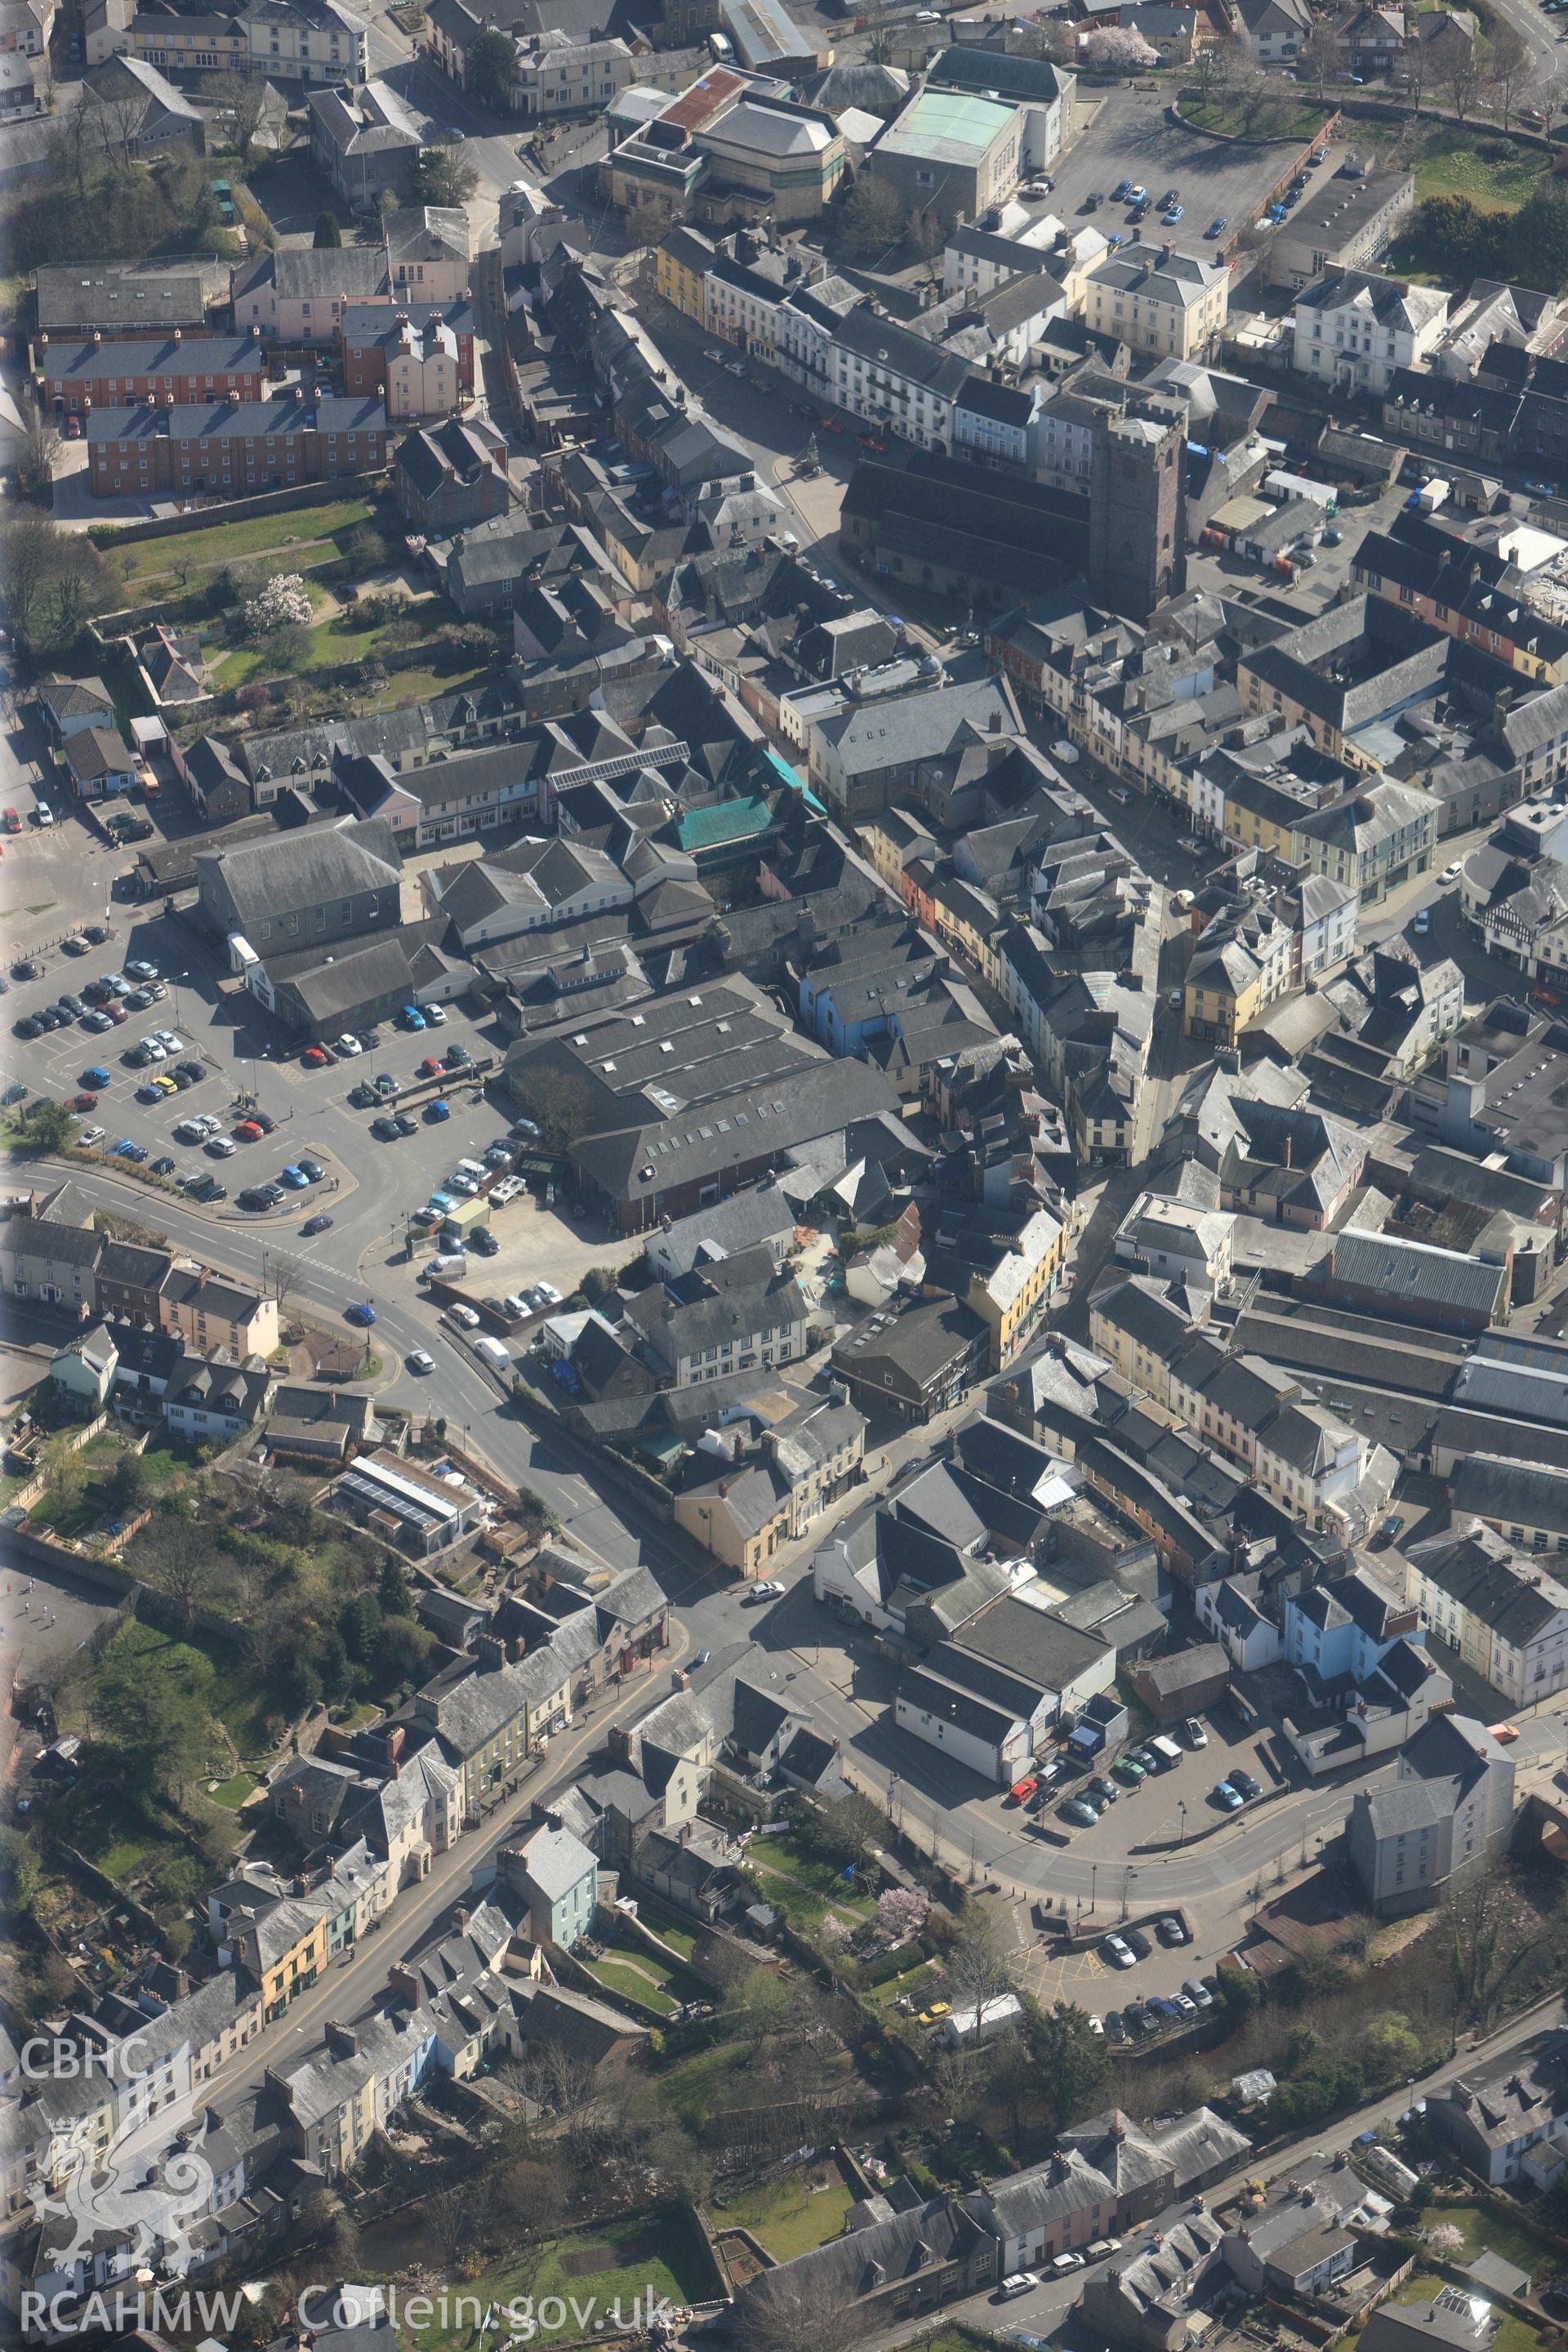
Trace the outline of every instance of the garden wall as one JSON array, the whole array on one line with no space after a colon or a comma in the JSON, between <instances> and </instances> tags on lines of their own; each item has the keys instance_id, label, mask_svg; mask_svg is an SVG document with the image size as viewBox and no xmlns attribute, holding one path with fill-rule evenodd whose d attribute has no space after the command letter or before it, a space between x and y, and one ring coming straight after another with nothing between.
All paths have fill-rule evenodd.
<instances>
[{"instance_id":1,"label":"garden wall","mask_svg":"<svg viewBox=\"0 0 1568 2352\"><path fill-rule=\"evenodd\" d=\"M262 493L244 499L217 502L189 513L178 513L132 523L114 523L106 519L102 524L89 527L89 537L100 552L111 551L113 547L165 536L177 536L271 513L295 511L303 507L328 504L368 485L381 486L385 477L381 472L363 472Z\"/></svg>"}]
</instances>

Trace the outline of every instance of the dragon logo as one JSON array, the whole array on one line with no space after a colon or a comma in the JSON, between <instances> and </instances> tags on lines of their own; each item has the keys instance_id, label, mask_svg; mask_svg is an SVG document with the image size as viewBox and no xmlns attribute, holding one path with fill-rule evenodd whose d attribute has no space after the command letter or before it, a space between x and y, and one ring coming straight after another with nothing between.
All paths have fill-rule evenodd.
<instances>
[{"instance_id":1,"label":"dragon logo","mask_svg":"<svg viewBox=\"0 0 1568 2352\"><path fill-rule=\"evenodd\" d=\"M199 2257L190 2237L193 2226L212 2209L216 2175L202 2147L206 2135L205 2117L197 2120L188 2095L149 2115L141 2098L124 2094L124 2114L106 2145L94 2139L95 2115L82 2115L55 2137L50 2181L33 2188L32 2200L43 2231L43 2253L63 2270L85 2263L91 2284L95 2254L110 2252L132 2272L142 2267L167 2277L183 2278ZM50 2243L50 2224L63 2221L71 2234ZM177 2057L175 2072L189 2059L188 2045Z\"/></svg>"}]
</instances>

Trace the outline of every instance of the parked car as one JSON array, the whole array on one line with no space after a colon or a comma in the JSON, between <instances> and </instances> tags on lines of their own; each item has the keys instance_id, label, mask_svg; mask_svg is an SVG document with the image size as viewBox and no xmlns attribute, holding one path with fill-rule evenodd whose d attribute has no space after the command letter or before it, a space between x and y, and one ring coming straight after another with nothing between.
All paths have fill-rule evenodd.
<instances>
[{"instance_id":1,"label":"parked car","mask_svg":"<svg viewBox=\"0 0 1568 2352\"><path fill-rule=\"evenodd\" d=\"M1124 1935L1124 1940L1138 1960L1146 1960L1152 1956L1152 1947L1147 1937L1138 1930L1128 1928Z\"/></svg>"},{"instance_id":2,"label":"parked car","mask_svg":"<svg viewBox=\"0 0 1568 2352\"><path fill-rule=\"evenodd\" d=\"M1136 1965L1136 1957L1122 1936L1113 1933L1107 1936L1101 1946L1102 1954L1110 1965L1122 1969L1130 1969Z\"/></svg>"},{"instance_id":3,"label":"parked car","mask_svg":"<svg viewBox=\"0 0 1568 2352\"><path fill-rule=\"evenodd\" d=\"M1117 2046L1125 2046L1130 2038L1121 2012L1112 2011L1106 2013L1104 2020L1105 2037Z\"/></svg>"},{"instance_id":4,"label":"parked car","mask_svg":"<svg viewBox=\"0 0 1568 2352\"><path fill-rule=\"evenodd\" d=\"M1058 1808L1058 1817L1075 1826L1085 1827L1093 1826L1100 1817L1092 1804L1079 1797L1066 1799Z\"/></svg>"},{"instance_id":5,"label":"parked car","mask_svg":"<svg viewBox=\"0 0 1568 2352\"><path fill-rule=\"evenodd\" d=\"M1216 216L1204 232L1205 238L1217 239L1224 232L1227 225L1226 216Z\"/></svg>"},{"instance_id":6,"label":"parked car","mask_svg":"<svg viewBox=\"0 0 1568 2352\"><path fill-rule=\"evenodd\" d=\"M1244 1801L1251 1801L1260 1794L1260 1784L1247 1770L1238 1768L1233 1768L1227 1777L1232 1787L1237 1790Z\"/></svg>"},{"instance_id":7,"label":"parked car","mask_svg":"<svg viewBox=\"0 0 1568 2352\"><path fill-rule=\"evenodd\" d=\"M1222 1811L1232 1812L1242 1808L1244 1801L1237 1790L1227 1780L1222 1780L1212 1792L1213 1801Z\"/></svg>"},{"instance_id":8,"label":"parked car","mask_svg":"<svg viewBox=\"0 0 1568 2352\"><path fill-rule=\"evenodd\" d=\"M1102 1807L1115 1803L1121 1793L1109 1779L1096 1775L1087 1783L1087 1790L1092 1800Z\"/></svg>"},{"instance_id":9,"label":"parked car","mask_svg":"<svg viewBox=\"0 0 1568 2352\"><path fill-rule=\"evenodd\" d=\"M1131 1756L1123 1756L1112 1768L1113 1773L1131 1786L1135 1787L1148 1776L1145 1768Z\"/></svg>"},{"instance_id":10,"label":"parked car","mask_svg":"<svg viewBox=\"0 0 1568 2352\"><path fill-rule=\"evenodd\" d=\"M1191 1940L1190 1933L1183 1920L1175 1915L1165 1915L1155 1921L1155 1933L1161 1943L1168 1948L1183 1947Z\"/></svg>"},{"instance_id":11,"label":"parked car","mask_svg":"<svg viewBox=\"0 0 1568 2352\"><path fill-rule=\"evenodd\" d=\"M1208 1744L1208 1735L1200 1719L1195 1717L1187 1717L1183 1725L1184 1734L1190 1748L1195 1751L1203 1750Z\"/></svg>"}]
</instances>

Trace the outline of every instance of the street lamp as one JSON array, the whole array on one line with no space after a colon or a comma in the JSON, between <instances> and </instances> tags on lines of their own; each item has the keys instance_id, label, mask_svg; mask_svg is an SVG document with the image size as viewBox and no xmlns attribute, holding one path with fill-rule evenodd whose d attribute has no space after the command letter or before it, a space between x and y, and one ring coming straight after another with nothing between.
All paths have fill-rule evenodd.
<instances>
[{"instance_id":1,"label":"street lamp","mask_svg":"<svg viewBox=\"0 0 1568 2352\"><path fill-rule=\"evenodd\" d=\"M1187 1810L1186 1801L1178 1800L1178 1809L1180 1819L1180 1830L1178 1843L1179 1846L1184 1843L1185 1826L1185 1820Z\"/></svg>"},{"instance_id":2,"label":"street lamp","mask_svg":"<svg viewBox=\"0 0 1568 2352\"><path fill-rule=\"evenodd\" d=\"M1137 1874L1136 1865L1129 1864L1125 1869L1122 1883L1121 1910L1121 1921L1124 1924L1128 1916L1131 1886Z\"/></svg>"},{"instance_id":3,"label":"street lamp","mask_svg":"<svg viewBox=\"0 0 1568 2352\"><path fill-rule=\"evenodd\" d=\"M1091 1862L1091 1889L1089 1908L1092 1916L1096 1909L1097 1896L1097 1880L1098 1865L1097 1862Z\"/></svg>"}]
</instances>

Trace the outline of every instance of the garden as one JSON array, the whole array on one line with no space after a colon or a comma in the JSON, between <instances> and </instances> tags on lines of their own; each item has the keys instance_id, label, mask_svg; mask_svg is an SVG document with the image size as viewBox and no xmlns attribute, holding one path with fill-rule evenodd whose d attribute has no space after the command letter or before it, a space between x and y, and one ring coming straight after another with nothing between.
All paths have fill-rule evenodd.
<instances>
[{"instance_id":1,"label":"garden","mask_svg":"<svg viewBox=\"0 0 1568 2352\"><path fill-rule=\"evenodd\" d=\"M761 2184L710 2206L710 2217L717 2232L743 2227L780 2263L840 2236L849 2210L860 2192L832 2155L791 2167Z\"/></svg>"}]
</instances>

